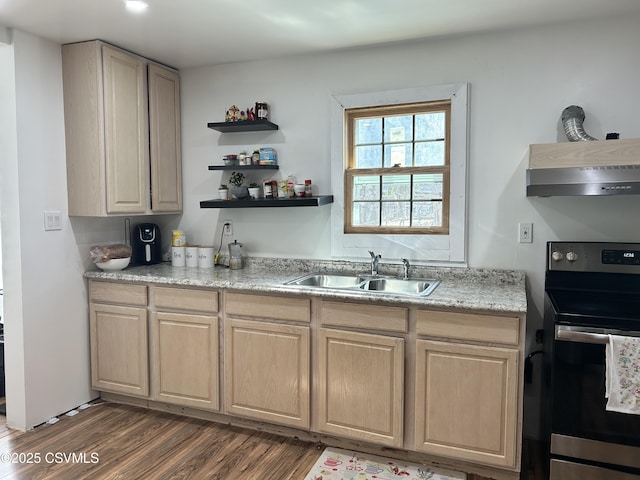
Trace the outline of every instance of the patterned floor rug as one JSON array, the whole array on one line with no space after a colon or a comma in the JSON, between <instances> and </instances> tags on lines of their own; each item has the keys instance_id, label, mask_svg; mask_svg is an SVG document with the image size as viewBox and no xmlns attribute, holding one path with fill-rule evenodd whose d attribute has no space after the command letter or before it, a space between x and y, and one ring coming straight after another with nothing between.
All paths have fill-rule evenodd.
<instances>
[{"instance_id":1,"label":"patterned floor rug","mask_svg":"<svg viewBox=\"0 0 640 480\"><path fill-rule=\"evenodd\" d=\"M408 480L466 480L466 474L448 470L415 464L410 464L399 460L345 450L330 447L325 449L323 453L304 480L395 480L399 479Z\"/></svg>"}]
</instances>

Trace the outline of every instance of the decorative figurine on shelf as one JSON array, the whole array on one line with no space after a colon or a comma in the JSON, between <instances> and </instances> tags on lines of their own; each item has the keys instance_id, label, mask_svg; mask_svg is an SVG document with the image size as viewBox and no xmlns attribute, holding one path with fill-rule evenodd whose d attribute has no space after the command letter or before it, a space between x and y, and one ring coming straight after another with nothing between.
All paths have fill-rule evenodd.
<instances>
[{"instance_id":1,"label":"decorative figurine on shelf","mask_svg":"<svg viewBox=\"0 0 640 480\"><path fill-rule=\"evenodd\" d=\"M240 111L238 107L235 105L231 105L227 111L226 110L225 121L228 122L237 122L238 120L238 115Z\"/></svg>"},{"instance_id":2,"label":"decorative figurine on shelf","mask_svg":"<svg viewBox=\"0 0 640 480\"><path fill-rule=\"evenodd\" d=\"M253 107L247 109L247 120L250 121L255 121L257 118L256 114Z\"/></svg>"},{"instance_id":3,"label":"decorative figurine on shelf","mask_svg":"<svg viewBox=\"0 0 640 480\"><path fill-rule=\"evenodd\" d=\"M247 116L244 110L241 110L239 113L238 117L238 121L245 121L247 120Z\"/></svg>"}]
</instances>

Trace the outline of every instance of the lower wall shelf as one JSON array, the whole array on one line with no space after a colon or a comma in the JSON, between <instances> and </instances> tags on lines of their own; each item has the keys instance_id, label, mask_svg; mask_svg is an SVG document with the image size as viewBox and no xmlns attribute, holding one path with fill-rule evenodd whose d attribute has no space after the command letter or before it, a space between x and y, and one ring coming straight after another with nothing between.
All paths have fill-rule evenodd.
<instances>
[{"instance_id":1,"label":"lower wall shelf","mask_svg":"<svg viewBox=\"0 0 640 480\"><path fill-rule=\"evenodd\" d=\"M200 208L249 208L272 207L293 207L316 206L320 206L333 203L333 195L320 195L322 196L306 197L284 198L237 199L229 200L221 200L219 199L200 201Z\"/></svg>"}]
</instances>

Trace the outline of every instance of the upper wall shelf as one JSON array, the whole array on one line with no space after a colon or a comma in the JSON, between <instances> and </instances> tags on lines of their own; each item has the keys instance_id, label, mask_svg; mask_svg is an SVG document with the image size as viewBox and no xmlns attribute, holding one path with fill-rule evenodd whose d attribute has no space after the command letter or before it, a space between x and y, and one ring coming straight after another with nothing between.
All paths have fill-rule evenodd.
<instances>
[{"instance_id":1,"label":"upper wall shelf","mask_svg":"<svg viewBox=\"0 0 640 480\"><path fill-rule=\"evenodd\" d=\"M279 130L279 125L263 119L258 120L230 122L222 122L208 123L207 127L225 133L257 131Z\"/></svg>"}]
</instances>

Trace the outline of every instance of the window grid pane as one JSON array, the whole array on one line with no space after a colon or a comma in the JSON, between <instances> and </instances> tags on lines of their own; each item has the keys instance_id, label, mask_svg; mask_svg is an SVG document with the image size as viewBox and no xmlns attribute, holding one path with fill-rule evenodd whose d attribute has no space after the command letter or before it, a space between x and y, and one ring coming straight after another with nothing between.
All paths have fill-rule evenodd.
<instances>
[{"instance_id":1,"label":"window grid pane","mask_svg":"<svg viewBox=\"0 0 640 480\"><path fill-rule=\"evenodd\" d=\"M382 145L365 145L361 146L356 146L355 151L355 164L356 168L380 168L382 165Z\"/></svg>"},{"instance_id":2,"label":"window grid pane","mask_svg":"<svg viewBox=\"0 0 640 480\"><path fill-rule=\"evenodd\" d=\"M381 196L380 180L380 176L358 176L354 177L353 190L353 197L354 201L379 201Z\"/></svg>"},{"instance_id":3,"label":"window grid pane","mask_svg":"<svg viewBox=\"0 0 640 480\"><path fill-rule=\"evenodd\" d=\"M434 113L419 114L415 116L415 137L417 141L432 140L443 140L445 137L445 124L446 116L445 112L432 112Z\"/></svg>"}]
</instances>

